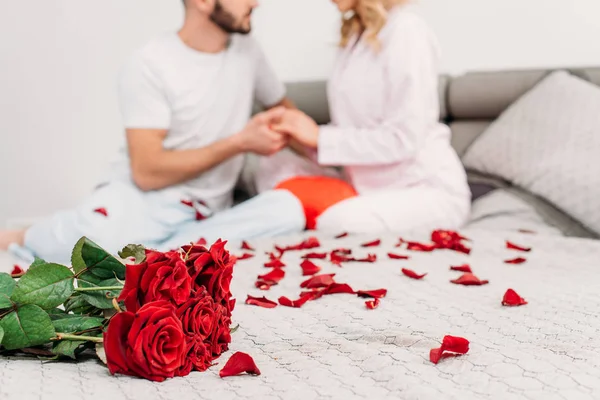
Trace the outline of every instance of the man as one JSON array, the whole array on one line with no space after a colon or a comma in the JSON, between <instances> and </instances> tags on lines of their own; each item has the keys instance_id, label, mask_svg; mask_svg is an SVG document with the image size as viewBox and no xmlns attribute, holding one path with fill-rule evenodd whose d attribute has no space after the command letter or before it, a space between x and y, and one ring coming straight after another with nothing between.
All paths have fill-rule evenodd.
<instances>
[{"instance_id":1,"label":"man","mask_svg":"<svg viewBox=\"0 0 600 400\"><path fill-rule=\"evenodd\" d=\"M113 253L128 243L141 243L155 248L171 249L203 237L210 241L220 237L231 240L277 235L300 230L305 224L293 213L289 213L290 207L301 207L297 199L285 191L268 192L230 210L233 190L244 163L244 152L270 156L287 146L287 137L270 129L270 125L277 122L291 102L285 98L285 87L279 82L258 45L248 34L251 29L251 13L257 5L256 0L183 0L186 8L184 25L178 33L171 33L155 38L134 54L122 71L119 84L119 94L127 140L127 149L113 168L110 177L77 209L62 212L40 222L25 231L0 232L0 249L10 247L17 254L29 259L33 255L55 262L68 262L71 249L79 238L85 235ZM250 119L253 98L270 109Z\"/></svg>"}]
</instances>

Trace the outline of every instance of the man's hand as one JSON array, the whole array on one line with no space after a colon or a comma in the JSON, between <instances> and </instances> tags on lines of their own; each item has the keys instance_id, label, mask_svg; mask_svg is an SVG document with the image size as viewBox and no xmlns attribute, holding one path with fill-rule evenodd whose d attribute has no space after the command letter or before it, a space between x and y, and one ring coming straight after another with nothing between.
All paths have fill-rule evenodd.
<instances>
[{"instance_id":1,"label":"man's hand","mask_svg":"<svg viewBox=\"0 0 600 400\"><path fill-rule=\"evenodd\" d=\"M288 135L274 130L270 127L280 122L285 110L283 107L277 107L254 116L242 131L236 135L240 143L242 150L246 152L252 152L261 155L268 156L278 152L288 145Z\"/></svg>"},{"instance_id":2,"label":"man's hand","mask_svg":"<svg viewBox=\"0 0 600 400\"><path fill-rule=\"evenodd\" d=\"M294 139L302 145L311 148L317 148L318 144L319 127L314 120L299 110L286 110L283 114L279 123L276 123L273 127L274 130L281 133L290 135Z\"/></svg>"}]
</instances>

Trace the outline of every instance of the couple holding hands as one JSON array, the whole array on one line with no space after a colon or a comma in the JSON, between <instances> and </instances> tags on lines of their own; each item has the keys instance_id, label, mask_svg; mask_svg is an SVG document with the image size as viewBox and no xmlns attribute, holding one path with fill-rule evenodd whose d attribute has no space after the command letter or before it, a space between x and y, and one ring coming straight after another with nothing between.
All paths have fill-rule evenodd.
<instances>
[{"instance_id":1,"label":"couple holding hands","mask_svg":"<svg viewBox=\"0 0 600 400\"><path fill-rule=\"evenodd\" d=\"M84 235L113 253L131 242L162 250L172 249L204 237L210 242L218 238L241 240L295 233L308 228L338 233L344 231L357 233L461 228L468 218L471 198L465 172L450 143L450 129L439 122L438 77L439 53L435 37L424 21L406 7L406 0L333 0L342 14L341 42L327 91L332 122L320 126L285 97L285 88L272 69L257 42L250 36L252 10L258 6L256 0L185 0L185 21L180 31L157 36L133 54L124 66L119 79L119 96L127 142L105 180L80 206L43 219L26 230L0 232L0 249L8 248L26 260L34 255L51 262L67 262L75 242ZM261 156L255 180L259 195L233 207L233 192L243 167L246 152ZM267 110L252 117L254 100Z\"/></svg>"}]
</instances>

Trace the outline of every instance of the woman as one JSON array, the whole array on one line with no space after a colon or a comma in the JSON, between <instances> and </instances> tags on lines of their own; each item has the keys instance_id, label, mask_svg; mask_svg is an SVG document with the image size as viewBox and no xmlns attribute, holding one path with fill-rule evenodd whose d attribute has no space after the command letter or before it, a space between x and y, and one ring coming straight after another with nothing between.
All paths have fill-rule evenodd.
<instances>
[{"instance_id":1,"label":"woman","mask_svg":"<svg viewBox=\"0 0 600 400\"><path fill-rule=\"evenodd\" d=\"M342 176L356 191L357 196L349 196L324 210L314 223L318 230L358 232L425 230L441 228L456 229L466 222L470 208L470 193L461 163L451 146L449 128L439 122L438 77L438 49L436 39L424 22L407 8L404 0L333 0L344 17L341 32L341 43L333 73L328 85L328 96L332 123L321 127L299 110L289 110L275 129L287 133L308 157L303 158L287 151L261 160L257 183L259 191L280 187L297 188L297 177L321 175L332 176L332 170L323 167L341 166ZM297 194L301 201L315 201L303 199L307 192L304 187ZM319 190L319 179L314 182L312 193Z\"/></svg>"}]
</instances>

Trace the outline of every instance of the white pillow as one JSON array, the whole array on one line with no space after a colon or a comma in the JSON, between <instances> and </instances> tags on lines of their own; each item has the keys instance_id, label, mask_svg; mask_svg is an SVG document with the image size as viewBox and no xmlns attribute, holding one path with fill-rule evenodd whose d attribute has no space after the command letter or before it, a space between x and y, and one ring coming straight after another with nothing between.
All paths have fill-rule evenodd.
<instances>
[{"instance_id":1,"label":"white pillow","mask_svg":"<svg viewBox=\"0 0 600 400\"><path fill-rule=\"evenodd\" d=\"M548 200L595 232L600 233L600 87L562 71L551 74L507 109L475 142L467 151L463 160L467 168L501 177Z\"/></svg>"}]
</instances>

